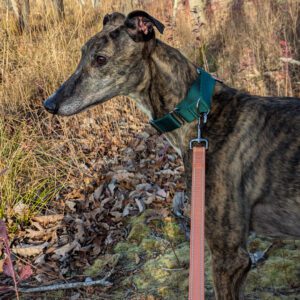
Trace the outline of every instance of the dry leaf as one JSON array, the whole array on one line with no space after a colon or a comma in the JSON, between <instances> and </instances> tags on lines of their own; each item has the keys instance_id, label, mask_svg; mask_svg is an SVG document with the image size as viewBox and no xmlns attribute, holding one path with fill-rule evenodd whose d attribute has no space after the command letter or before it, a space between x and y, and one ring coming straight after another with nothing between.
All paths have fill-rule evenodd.
<instances>
[{"instance_id":1,"label":"dry leaf","mask_svg":"<svg viewBox=\"0 0 300 300\"><path fill-rule=\"evenodd\" d=\"M66 195L65 196L66 199L84 199L84 196L81 190L75 189L73 191Z\"/></svg>"},{"instance_id":2,"label":"dry leaf","mask_svg":"<svg viewBox=\"0 0 300 300\"><path fill-rule=\"evenodd\" d=\"M25 204L21 201L17 203L16 203L13 208L13 213L18 216L23 217L29 214L29 206Z\"/></svg>"},{"instance_id":3,"label":"dry leaf","mask_svg":"<svg viewBox=\"0 0 300 300\"><path fill-rule=\"evenodd\" d=\"M148 205L150 205L155 199L156 198L155 195L150 194L149 196L149 193L147 193L147 196L145 200L144 198L144 203Z\"/></svg>"},{"instance_id":4,"label":"dry leaf","mask_svg":"<svg viewBox=\"0 0 300 300\"><path fill-rule=\"evenodd\" d=\"M50 223L55 223L62 220L64 216L63 214L58 214L56 215L52 215L40 216L36 216L31 219L35 221L36 221L45 226L46 225L48 225Z\"/></svg>"},{"instance_id":5,"label":"dry leaf","mask_svg":"<svg viewBox=\"0 0 300 300\"><path fill-rule=\"evenodd\" d=\"M25 247L18 247L12 248L12 252L20 256L25 257L35 256L41 254L45 248L50 244L46 242L41 245L32 246L28 245Z\"/></svg>"},{"instance_id":6,"label":"dry leaf","mask_svg":"<svg viewBox=\"0 0 300 300\"><path fill-rule=\"evenodd\" d=\"M130 206L132 205L129 204L127 205L126 205L123 211L122 216L125 217L129 215L130 211Z\"/></svg>"},{"instance_id":7,"label":"dry leaf","mask_svg":"<svg viewBox=\"0 0 300 300\"><path fill-rule=\"evenodd\" d=\"M160 197L165 198L167 197L167 194L164 189L159 189L156 193L156 195Z\"/></svg>"},{"instance_id":8,"label":"dry leaf","mask_svg":"<svg viewBox=\"0 0 300 300\"><path fill-rule=\"evenodd\" d=\"M173 198L172 205L174 214L178 216L182 216L182 212L184 205L185 195L184 197L184 192L176 192Z\"/></svg>"},{"instance_id":9,"label":"dry leaf","mask_svg":"<svg viewBox=\"0 0 300 300\"><path fill-rule=\"evenodd\" d=\"M129 180L129 179L134 177L134 174L129 172L126 170L121 170L119 171L115 174L113 175L113 179L117 181Z\"/></svg>"},{"instance_id":10,"label":"dry leaf","mask_svg":"<svg viewBox=\"0 0 300 300\"><path fill-rule=\"evenodd\" d=\"M145 205L143 201L137 198L136 197L135 201L138 207L140 213L142 213L145 209Z\"/></svg>"},{"instance_id":11,"label":"dry leaf","mask_svg":"<svg viewBox=\"0 0 300 300\"><path fill-rule=\"evenodd\" d=\"M103 192L104 186L104 184L100 185L94 192L94 198L95 200L99 200Z\"/></svg>"},{"instance_id":12,"label":"dry leaf","mask_svg":"<svg viewBox=\"0 0 300 300\"><path fill-rule=\"evenodd\" d=\"M73 213L74 212L76 211L75 206L76 208L76 203L73 201L67 200L65 203Z\"/></svg>"},{"instance_id":13,"label":"dry leaf","mask_svg":"<svg viewBox=\"0 0 300 300\"><path fill-rule=\"evenodd\" d=\"M19 274L19 281L23 281L27 279L33 275L33 273L32 269L30 265L26 265L21 267L18 276Z\"/></svg>"},{"instance_id":14,"label":"dry leaf","mask_svg":"<svg viewBox=\"0 0 300 300\"><path fill-rule=\"evenodd\" d=\"M82 243L84 242L85 238L85 232L83 222L81 219L76 219L75 222L76 223L75 227L77 231L75 235L76 240L77 240Z\"/></svg>"},{"instance_id":15,"label":"dry leaf","mask_svg":"<svg viewBox=\"0 0 300 300\"><path fill-rule=\"evenodd\" d=\"M138 145L135 149L136 152L141 152L147 149L146 148L146 147L144 143L142 143Z\"/></svg>"},{"instance_id":16,"label":"dry leaf","mask_svg":"<svg viewBox=\"0 0 300 300\"><path fill-rule=\"evenodd\" d=\"M151 184L147 183L144 183L136 185L136 187L135 187L137 191L148 191L152 189L153 187Z\"/></svg>"},{"instance_id":17,"label":"dry leaf","mask_svg":"<svg viewBox=\"0 0 300 300\"><path fill-rule=\"evenodd\" d=\"M32 225L38 229L38 230L43 232L45 230L43 226L41 225L39 224L41 223L31 221L31 225Z\"/></svg>"},{"instance_id":18,"label":"dry leaf","mask_svg":"<svg viewBox=\"0 0 300 300\"><path fill-rule=\"evenodd\" d=\"M69 252L76 248L76 249L80 249L80 246L78 242L77 241L73 241L73 242L67 244L59 248L54 251L55 255L57 255L60 259L65 257Z\"/></svg>"},{"instance_id":19,"label":"dry leaf","mask_svg":"<svg viewBox=\"0 0 300 300\"><path fill-rule=\"evenodd\" d=\"M108 186L110 192L112 196L114 195L114 191L116 186L115 184L115 180L113 180Z\"/></svg>"},{"instance_id":20,"label":"dry leaf","mask_svg":"<svg viewBox=\"0 0 300 300\"><path fill-rule=\"evenodd\" d=\"M34 263L37 265L41 265L45 263L46 263L45 258L45 256L47 255L43 254L41 255L36 258L35 257Z\"/></svg>"},{"instance_id":21,"label":"dry leaf","mask_svg":"<svg viewBox=\"0 0 300 300\"><path fill-rule=\"evenodd\" d=\"M174 171L170 169L165 169L167 170L161 170L157 172L155 172L155 174L160 175L172 175L170 176L175 175L180 173L178 171Z\"/></svg>"},{"instance_id":22,"label":"dry leaf","mask_svg":"<svg viewBox=\"0 0 300 300\"><path fill-rule=\"evenodd\" d=\"M14 276L15 271L14 270L13 266L10 261L8 256L6 255L4 260L2 268L3 268L3 272L5 275L13 278Z\"/></svg>"},{"instance_id":23,"label":"dry leaf","mask_svg":"<svg viewBox=\"0 0 300 300\"><path fill-rule=\"evenodd\" d=\"M27 237L34 240L41 240L46 241L50 239L55 239L57 238L56 234L56 230L60 227L59 226L55 226L48 229L43 229L38 231L30 229L26 229L26 232L25 237Z\"/></svg>"},{"instance_id":24,"label":"dry leaf","mask_svg":"<svg viewBox=\"0 0 300 300\"><path fill-rule=\"evenodd\" d=\"M117 211L113 211L115 212L110 212L110 216L111 214L114 218L113 219L114 221L118 221L121 220L123 215L121 215L123 214Z\"/></svg>"}]
</instances>

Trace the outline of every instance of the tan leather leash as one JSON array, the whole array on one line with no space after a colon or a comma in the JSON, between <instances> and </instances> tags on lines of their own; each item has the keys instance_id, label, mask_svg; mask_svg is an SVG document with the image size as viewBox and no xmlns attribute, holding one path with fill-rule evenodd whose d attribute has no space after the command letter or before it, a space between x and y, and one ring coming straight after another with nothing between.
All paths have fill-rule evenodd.
<instances>
[{"instance_id":1,"label":"tan leather leash","mask_svg":"<svg viewBox=\"0 0 300 300\"><path fill-rule=\"evenodd\" d=\"M205 300L205 160L206 150L208 147L208 140L201 138L201 118L199 118L198 125L198 137L190 141L190 147L193 151L192 160L192 177L191 212L191 224L190 247L190 261L189 284L189 300ZM207 115L204 115L204 123L206 123ZM194 142L199 145L193 147ZM205 146L202 144L205 143Z\"/></svg>"}]
</instances>

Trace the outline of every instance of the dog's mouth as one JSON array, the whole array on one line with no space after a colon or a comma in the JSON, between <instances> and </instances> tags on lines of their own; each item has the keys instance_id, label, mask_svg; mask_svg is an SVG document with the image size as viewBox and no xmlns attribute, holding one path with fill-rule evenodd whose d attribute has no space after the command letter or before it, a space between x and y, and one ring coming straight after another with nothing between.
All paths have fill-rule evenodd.
<instances>
[{"instance_id":1,"label":"dog's mouth","mask_svg":"<svg viewBox=\"0 0 300 300\"><path fill-rule=\"evenodd\" d=\"M43 102L43 105L46 110L50 113L54 115L66 116L70 116L78 114L87 110L110 99L110 97L106 97L103 99L98 100L82 107L79 106L77 109L71 109L76 105L60 105L56 103L52 100L51 96ZM84 100L80 101L79 100L75 102L84 102L82 101Z\"/></svg>"},{"instance_id":2,"label":"dog's mouth","mask_svg":"<svg viewBox=\"0 0 300 300\"><path fill-rule=\"evenodd\" d=\"M75 112L74 112L70 114L60 114L59 112L56 114L61 115L69 116L73 115L78 114L87 110L90 108L91 108L98 105L99 104L103 103L106 100L99 100L95 102L81 108Z\"/></svg>"}]
</instances>

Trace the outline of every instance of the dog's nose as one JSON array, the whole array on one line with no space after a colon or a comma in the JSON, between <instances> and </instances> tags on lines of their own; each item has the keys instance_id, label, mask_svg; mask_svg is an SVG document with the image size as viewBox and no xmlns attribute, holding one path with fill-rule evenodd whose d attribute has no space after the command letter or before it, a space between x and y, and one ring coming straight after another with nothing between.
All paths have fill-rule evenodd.
<instances>
[{"instance_id":1,"label":"dog's nose","mask_svg":"<svg viewBox=\"0 0 300 300\"><path fill-rule=\"evenodd\" d=\"M43 104L44 106L47 111L52 114L56 114L58 110L58 106L52 98L51 97L47 99L43 102Z\"/></svg>"}]
</instances>

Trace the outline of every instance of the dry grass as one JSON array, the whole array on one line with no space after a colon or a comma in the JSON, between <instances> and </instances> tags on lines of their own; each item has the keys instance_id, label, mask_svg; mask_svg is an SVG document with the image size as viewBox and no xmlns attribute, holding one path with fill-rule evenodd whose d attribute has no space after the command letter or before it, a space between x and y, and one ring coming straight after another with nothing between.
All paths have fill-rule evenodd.
<instances>
[{"instance_id":1,"label":"dry grass","mask_svg":"<svg viewBox=\"0 0 300 300\"><path fill-rule=\"evenodd\" d=\"M86 160L92 164L103 156L100 164L105 165L109 159L113 159L113 153L107 153L107 148L117 143L121 146L126 143L127 136L123 138L124 132L130 134L128 124L134 124L140 116L135 107L128 99L118 98L101 107L71 118L53 118L44 112L40 102L53 92L69 75L74 69L79 59L81 46L87 39L101 29L102 18L105 13L115 10L127 13L133 8L132 1L113 1L103 0L100 8L94 9L87 4L83 9L73 0L66 1L66 19L59 22L52 6L44 8L45 1L36 0L32 6L29 30L21 35L18 33L12 13L0 7L0 171L7 168L0 181L0 218L5 217L9 220L13 216L21 221L28 218L31 214L45 207L49 199L54 200L62 186L69 188L86 187L81 182L89 184L100 174L86 167ZM281 62L279 57L292 57L298 60L300 56L299 39L299 0L285 0L245 1L244 7L233 6L231 1L213 1L203 14L206 19L203 26L194 28L188 21L184 13L179 14L175 27L170 25L170 1L162 2L146 1L138 7L145 9L169 24L165 40L179 48L196 63L217 74L229 84L238 88L245 88L254 93L265 95L287 95L300 96L299 66ZM26 212L17 217L20 205L16 207L16 203L20 203ZM134 117L129 119L123 115L124 108ZM196 36L200 37L200 43L195 40Z\"/></svg>"},{"instance_id":2,"label":"dry grass","mask_svg":"<svg viewBox=\"0 0 300 300\"><path fill-rule=\"evenodd\" d=\"M74 69L79 58L81 45L92 35L99 31L101 24L102 13L87 6L84 11L78 6L72 6L73 1L66 1L66 19L62 23L57 20L55 13L51 7L46 10L42 6L42 1L38 1L33 7L30 22L31 26L29 31L19 35L15 23L14 16L9 12L1 10L1 38L3 42L0 47L1 63L0 98L1 115L0 130L0 170L8 168L6 172L2 175L0 183L1 198L0 217L4 216L8 219L19 212L15 204L21 202L26 213L22 213L22 220L26 219L29 214L43 208L48 199L53 199L62 186L72 178L83 179L87 172L81 164L81 159L84 155L77 133L82 119L86 120L90 113L84 114L78 118L62 119L52 118L43 111L41 104L42 100L49 96ZM115 102L102 109L115 111L118 106ZM109 133L112 138L115 132L112 127ZM114 123L106 119L105 124Z\"/></svg>"},{"instance_id":3,"label":"dry grass","mask_svg":"<svg viewBox=\"0 0 300 300\"><path fill-rule=\"evenodd\" d=\"M279 58L286 57L300 58L299 38L300 34L300 0L276 0L256 1L245 1L243 5L234 4L244 1L233 1L228 7L228 1L215 1L216 5L206 12L209 26L205 26L202 31L202 41L201 46L203 61L211 71L217 71L219 76L235 87L246 89L252 93L261 95L300 96L299 66L283 63Z\"/></svg>"}]
</instances>

